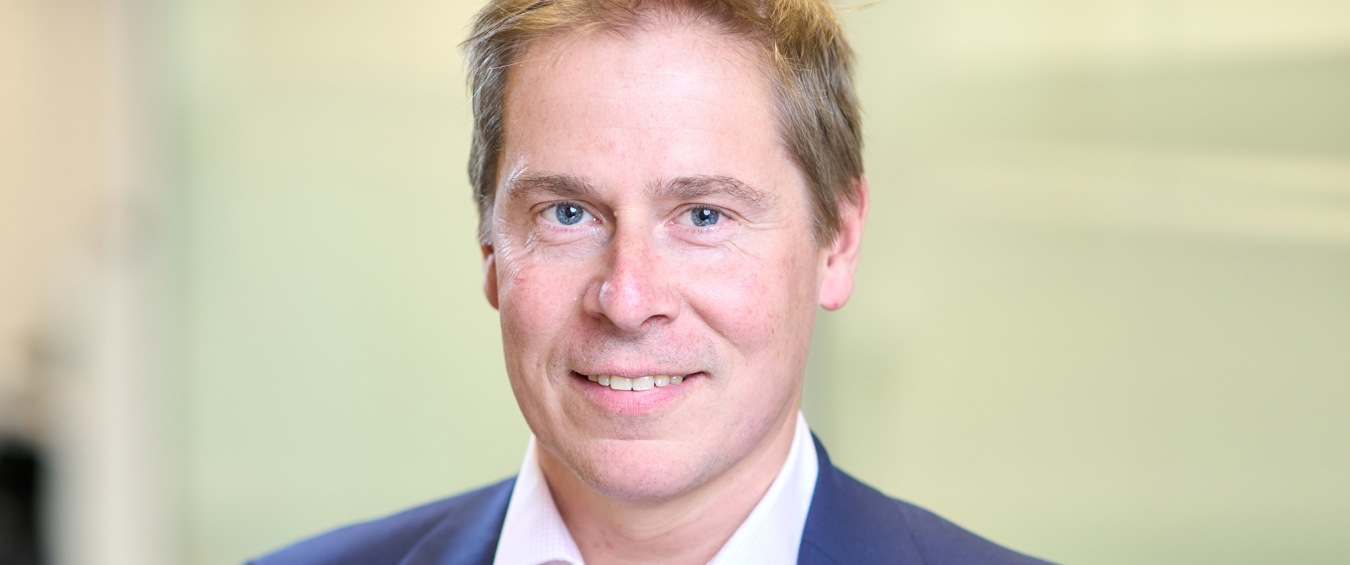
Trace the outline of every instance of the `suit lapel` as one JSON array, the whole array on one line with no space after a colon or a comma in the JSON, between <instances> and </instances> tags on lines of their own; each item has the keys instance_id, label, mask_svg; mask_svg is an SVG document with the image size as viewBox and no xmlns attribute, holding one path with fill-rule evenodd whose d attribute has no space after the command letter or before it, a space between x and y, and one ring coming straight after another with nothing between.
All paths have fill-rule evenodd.
<instances>
[{"instance_id":1,"label":"suit lapel","mask_svg":"<svg viewBox=\"0 0 1350 565\"><path fill-rule=\"evenodd\" d=\"M834 467L820 441L812 434L818 461L818 475L799 550L798 563L813 565L875 563L921 563L914 541L908 534L898 503ZM449 565L472 564L491 565L515 479L510 479L471 494L439 521L405 556L399 565Z\"/></svg>"},{"instance_id":2,"label":"suit lapel","mask_svg":"<svg viewBox=\"0 0 1350 565\"><path fill-rule=\"evenodd\" d=\"M515 482L513 478L471 494L447 513L445 517L423 536L398 565L491 565L503 524L508 503Z\"/></svg>"},{"instance_id":3,"label":"suit lapel","mask_svg":"<svg viewBox=\"0 0 1350 565\"><path fill-rule=\"evenodd\" d=\"M832 465L820 441L812 434L819 464L817 480L803 533L798 562L805 564L921 563L921 558L911 537L906 532L898 503L858 481Z\"/></svg>"}]
</instances>

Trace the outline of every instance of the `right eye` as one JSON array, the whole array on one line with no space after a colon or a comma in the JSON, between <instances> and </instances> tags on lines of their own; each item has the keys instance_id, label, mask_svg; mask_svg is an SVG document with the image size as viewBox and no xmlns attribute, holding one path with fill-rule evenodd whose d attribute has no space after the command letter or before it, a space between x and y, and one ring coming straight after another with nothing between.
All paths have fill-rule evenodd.
<instances>
[{"instance_id":1,"label":"right eye","mask_svg":"<svg viewBox=\"0 0 1350 565\"><path fill-rule=\"evenodd\" d=\"M590 213L580 206L575 203L569 202L561 202L550 207L553 217L561 224L567 226L575 225L591 218ZM546 209L545 214L549 213Z\"/></svg>"}]
</instances>

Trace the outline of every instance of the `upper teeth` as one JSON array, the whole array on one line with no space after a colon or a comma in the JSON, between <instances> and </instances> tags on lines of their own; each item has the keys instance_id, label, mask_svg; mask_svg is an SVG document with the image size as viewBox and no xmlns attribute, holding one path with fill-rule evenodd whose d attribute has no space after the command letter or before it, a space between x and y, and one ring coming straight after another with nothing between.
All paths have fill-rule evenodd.
<instances>
[{"instance_id":1,"label":"upper teeth","mask_svg":"<svg viewBox=\"0 0 1350 565\"><path fill-rule=\"evenodd\" d=\"M614 390L633 391L642 391L657 387L663 387L673 384L680 384L684 376L676 375L663 375L645 376L634 378L629 378L610 375L588 375L587 379L602 386L606 386Z\"/></svg>"}]
</instances>

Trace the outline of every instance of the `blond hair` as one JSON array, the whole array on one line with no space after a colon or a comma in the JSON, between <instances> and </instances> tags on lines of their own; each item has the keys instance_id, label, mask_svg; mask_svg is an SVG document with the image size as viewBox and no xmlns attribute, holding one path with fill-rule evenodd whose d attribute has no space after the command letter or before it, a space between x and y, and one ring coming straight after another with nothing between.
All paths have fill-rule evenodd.
<instances>
[{"instance_id":1,"label":"blond hair","mask_svg":"<svg viewBox=\"0 0 1350 565\"><path fill-rule=\"evenodd\" d=\"M786 150L805 177L814 211L812 231L821 245L831 242L838 233L840 203L857 204L859 198L855 182L862 173L860 116L852 81L852 52L844 38L832 7L824 0L491 0L475 17L470 37L464 43L473 108L474 130L468 170L480 214L479 238L486 245L504 138L507 72L519 53L538 40L562 33L587 33L598 30L623 32L635 29L656 14L704 20L762 50L773 86L779 131Z\"/></svg>"}]
</instances>

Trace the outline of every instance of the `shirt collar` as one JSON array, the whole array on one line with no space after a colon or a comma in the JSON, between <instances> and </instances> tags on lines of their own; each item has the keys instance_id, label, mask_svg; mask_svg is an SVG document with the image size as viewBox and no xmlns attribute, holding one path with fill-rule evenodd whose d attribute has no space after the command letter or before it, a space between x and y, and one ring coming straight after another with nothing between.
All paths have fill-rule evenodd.
<instances>
[{"instance_id":1,"label":"shirt collar","mask_svg":"<svg viewBox=\"0 0 1350 565\"><path fill-rule=\"evenodd\" d=\"M531 435L523 462L510 497L493 565L537 565L557 563L579 565L584 562L577 546L562 520L538 463L536 438Z\"/></svg>"},{"instance_id":2,"label":"shirt collar","mask_svg":"<svg viewBox=\"0 0 1350 565\"><path fill-rule=\"evenodd\" d=\"M709 563L715 565L755 562L772 563L795 563L819 468L819 464L806 422L800 411L797 416L793 440L788 455L773 482L747 518ZM494 561L495 565L583 564L581 553L560 516L538 463L536 439L531 436L525 457L511 495Z\"/></svg>"}]
</instances>

